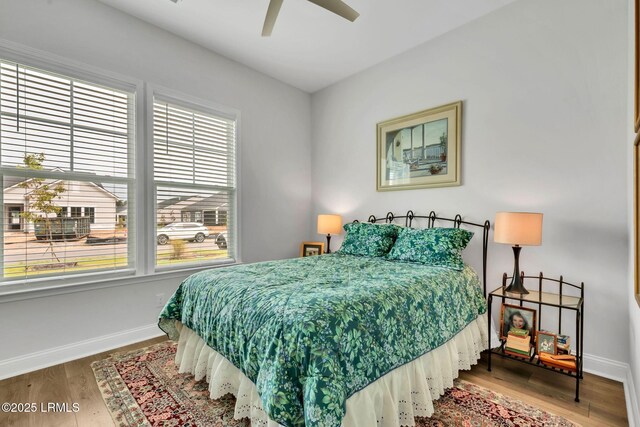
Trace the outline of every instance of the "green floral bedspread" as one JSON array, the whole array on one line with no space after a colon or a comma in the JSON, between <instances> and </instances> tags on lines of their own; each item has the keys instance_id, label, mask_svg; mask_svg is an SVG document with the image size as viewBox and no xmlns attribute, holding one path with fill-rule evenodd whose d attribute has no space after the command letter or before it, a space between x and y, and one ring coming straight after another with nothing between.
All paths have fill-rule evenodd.
<instances>
[{"instance_id":1,"label":"green floral bedspread","mask_svg":"<svg viewBox=\"0 0 640 427\"><path fill-rule=\"evenodd\" d=\"M445 343L487 309L476 273L469 266L460 271L351 255L332 254L235 266L205 271L192 275L183 282L160 314L160 327L176 340L174 320L178 320L198 334L211 347L223 355L256 384L264 409L271 419L287 426L340 426L347 398L390 371Z\"/></svg>"}]
</instances>

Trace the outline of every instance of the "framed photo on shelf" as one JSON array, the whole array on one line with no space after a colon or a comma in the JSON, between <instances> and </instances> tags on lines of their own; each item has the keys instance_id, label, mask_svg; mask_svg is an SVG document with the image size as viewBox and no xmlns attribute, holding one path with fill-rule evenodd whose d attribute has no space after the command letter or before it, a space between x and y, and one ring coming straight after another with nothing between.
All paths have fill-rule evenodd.
<instances>
[{"instance_id":1,"label":"framed photo on shelf","mask_svg":"<svg viewBox=\"0 0 640 427\"><path fill-rule=\"evenodd\" d=\"M536 345L537 354L545 353L554 355L557 354L557 335L552 333L543 331L539 331L537 334L537 338Z\"/></svg>"},{"instance_id":2,"label":"framed photo on shelf","mask_svg":"<svg viewBox=\"0 0 640 427\"><path fill-rule=\"evenodd\" d=\"M324 253L324 242L302 242L300 248L300 256L303 257L320 255Z\"/></svg>"},{"instance_id":3,"label":"framed photo on shelf","mask_svg":"<svg viewBox=\"0 0 640 427\"><path fill-rule=\"evenodd\" d=\"M401 190L460 185L461 146L462 100L453 103L391 119L377 124L377 191Z\"/></svg>"},{"instance_id":4,"label":"framed photo on shelf","mask_svg":"<svg viewBox=\"0 0 640 427\"><path fill-rule=\"evenodd\" d=\"M500 336L502 339L506 339L510 329L513 328L528 330L532 340L532 343L535 338L536 310L520 306L502 303L500 320L501 330Z\"/></svg>"}]
</instances>

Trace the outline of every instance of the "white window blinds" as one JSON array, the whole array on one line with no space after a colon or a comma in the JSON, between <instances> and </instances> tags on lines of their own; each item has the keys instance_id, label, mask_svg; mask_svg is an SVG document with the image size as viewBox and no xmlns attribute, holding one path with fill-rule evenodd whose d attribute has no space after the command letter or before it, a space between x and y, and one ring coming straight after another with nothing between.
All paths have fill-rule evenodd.
<instances>
[{"instance_id":1,"label":"white window blinds","mask_svg":"<svg viewBox=\"0 0 640 427\"><path fill-rule=\"evenodd\" d=\"M3 188L3 275L5 279L25 278L37 275L56 275L110 269L119 269L133 266L132 234L127 231L128 218L134 218L131 203L134 182L135 98L133 91L111 88L0 59L0 157Z\"/></svg>"},{"instance_id":2,"label":"white window blinds","mask_svg":"<svg viewBox=\"0 0 640 427\"><path fill-rule=\"evenodd\" d=\"M203 109L191 108L160 98L154 98L154 174L156 197L156 236L158 244L156 254L156 264L160 266L180 263L206 263L215 260L230 260L235 258L235 212L236 194L235 166L236 125L235 118Z\"/></svg>"}]
</instances>

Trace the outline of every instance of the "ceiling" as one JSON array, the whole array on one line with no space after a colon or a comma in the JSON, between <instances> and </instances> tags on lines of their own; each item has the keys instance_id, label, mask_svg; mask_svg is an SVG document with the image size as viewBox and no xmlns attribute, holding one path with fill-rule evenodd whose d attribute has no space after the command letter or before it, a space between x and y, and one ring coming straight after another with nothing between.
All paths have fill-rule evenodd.
<instances>
[{"instance_id":1,"label":"ceiling","mask_svg":"<svg viewBox=\"0 0 640 427\"><path fill-rule=\"evenodd\" d=\"M311 93L425 42L508 4L515 0L345 0L348 4L360 13L360 17L352 23L305 0L285 0L283 4L271 37L260 37L269 0L181 0L177 3L167 0L100 0L100 1L275 78Z\"/></svg>"}]
</instances>

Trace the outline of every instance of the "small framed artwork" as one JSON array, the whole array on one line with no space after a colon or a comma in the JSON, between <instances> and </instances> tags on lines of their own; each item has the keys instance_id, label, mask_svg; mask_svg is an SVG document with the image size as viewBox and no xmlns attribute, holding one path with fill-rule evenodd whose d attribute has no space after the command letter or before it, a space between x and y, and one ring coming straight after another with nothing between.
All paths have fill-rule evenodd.
<instances>
[{"instance_id":1,"label":"small framed artwork","mask_svg":"<svg viewBox=\"0 0 640 427\"><path fill-rule=\"evenodd\" d=\"M303 257L319 255L323 254L324 250L324 242L302 242L300 249L300 256Z\"/></svg>"},{"instance_id":2,"label":"small framed artwork","mask_svg":"<svg viewBox=\"0 0 640 427\"><path fill-rule=\"evenodd\" d=\"M377 123L377 191L388 191L460 185L461 122L462 101Z\"/></svg>"},{"instance_id":3,"label":"small framed artwork","mask_svg":"<svg viewBox=\"0 0 640 427\"><path fill-rule=\"evenodd\" d=\"M537 354L546 353L555 355L557 352L557 335L549 332L539 331L537 334Z\"/></svg>"},{"instance_id":4,"label":"small framed artwork","mask_svg":"<svg viewBox=\"0 0 640 427\"><path fill-rule=\"evenodd\" d=\"M501 316L500 320L501 328L501 338L506 339L509 331L512 328L528 330L533 342L535 338L536 310L524 307L513 305L503 303L501 309Z\"/></svg>"}]
</instances>

